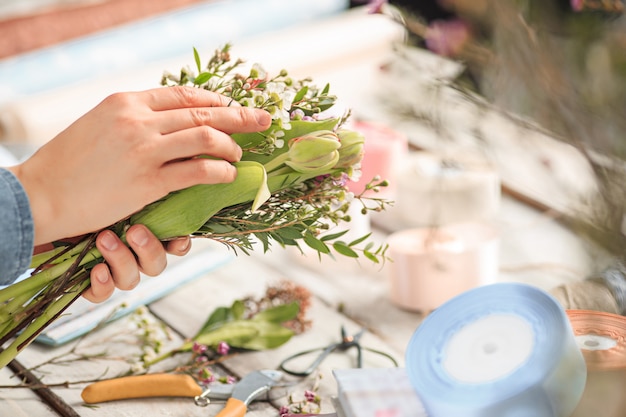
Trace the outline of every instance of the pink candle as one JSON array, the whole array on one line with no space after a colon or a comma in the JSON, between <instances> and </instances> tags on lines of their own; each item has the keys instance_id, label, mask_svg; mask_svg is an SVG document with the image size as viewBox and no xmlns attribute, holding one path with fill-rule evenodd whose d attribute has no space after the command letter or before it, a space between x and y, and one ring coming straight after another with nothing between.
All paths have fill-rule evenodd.
<instances>
[{"instance_id":1,"label":"pink candle","mask_svg":"<svg viewBox=\"0 0 626 417\"><path fill-rule=\"evenodd\" d=\"M408 140L405 135L379 123L363 121L357 121L352 124L351 128L362 133L365 137L364 151L364 155L361 166L362 175L358 181L350 181L348 184L348 189L356 194L363 192L367 183L377 176L389 182L389 186L382 188L376 195L382 198L393 199L396 188L395 186L396 180L393 173L394 167L408 151Z\"/></svg>"}]
</instances>

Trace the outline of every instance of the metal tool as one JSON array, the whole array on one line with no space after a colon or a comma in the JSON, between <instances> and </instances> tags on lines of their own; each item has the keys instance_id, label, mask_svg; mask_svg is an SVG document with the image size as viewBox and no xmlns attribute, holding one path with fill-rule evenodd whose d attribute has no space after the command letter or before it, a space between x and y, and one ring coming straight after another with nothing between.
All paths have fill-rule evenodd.
<instances>
[{"instance_id":1,"label":"metal tool","mask_svg":"<svg viewBox=\"0 0 626 417\"><path fill-rule=\"evenodd\" d=\"M92 404L116 400L153 397L192 397L197 405L204 406L209 404L211 400L228 400L224 410L240 410L238 402L243 396L245 405L243 414L218 414L222 416L243 416L248 404L277 385L284 375L281 371L273 370L258 370L248 374L235 384L210 384L204 389L188 374L152 374L124 377L95 382L84 388L81 395L85 403Z\"/></svg>"},{"instance_id":2,"label":"metal tool","mask_svg":"<svg viewBox=\"0 0 626 417\"><path fill-rule=\"evenodd\" d=\"M353 348L357 351L357 359L356 367L360 368L363 366L362 351L368 351L380 355L389 359L395 368L399 365L391 355L381 351L365 347L360 344L360 339L365 331L363 328L357 333L353 335L348 335L344 326L341 326L341 341L327 346L303 351L290 356L285 359L280 363L279 368L283 371L291 375L298 376L307 376L314 372L317 367L332 353L336 351L343 352ZM295 360L303 356L308 355L317 351L321 352L312 363L303 370L299 370L293 369L290 365Z\"/></svg>"},{"instance_id":3,"label":"metal tool","mask_svg":"<svg viewBox=\"0 0 626 417\"><path fill-rule=\"evenodd\" d=\"M225 406L215 417L243 417L247 410L247 406L253 401L266 393L279 382L283 375L281 371L257 371L249 374L236 384L230 397L227 401Z\"/></svg>"}]
</instances>

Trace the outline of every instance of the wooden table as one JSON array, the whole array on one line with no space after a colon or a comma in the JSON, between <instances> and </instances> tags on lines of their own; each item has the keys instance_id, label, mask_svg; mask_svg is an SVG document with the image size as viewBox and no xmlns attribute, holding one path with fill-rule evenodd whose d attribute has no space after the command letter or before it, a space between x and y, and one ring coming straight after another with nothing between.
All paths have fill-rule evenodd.
<instances>
[{"instance_id":1,"label":"wooden table","mask_svg":"<svg viewBox=\"0 0 626 417\"><path fill-rule=\"evenodd\" d=\"M184 338L192 336L213 309L249 295L261 295L268 285L286 279L308 288L314 296L309 316L312 320L312 328L275 350L241 353L223 362L223 372L239 378L257 369L276 369L280 361L292 353L338 341L341 325L353 333L364 326L367 330L362 340L363 345L379 349L394 355L403 366L405 347L423 317L421 313L402 310L392 304L388 297L387 269L328 259L319 262L314 258L303 258L296 253L276 248L269 254L240 255L221 266L186 284L148 306L150 317L171 329L170 348L179 345ZM197 407L189 398L164 398L120 401L90 407L83 404L80 394L85 384L77 382L114 376L129 368L128 360L139 354L137 335L130 316L118 320L90 334L79 342L78 353L89 354L105 352L108 359L92 358L74 361L65 365L46 365L32 372L45 384L69 384L47 390L48 398L43 400L28 388L0 388L0 414L10 416L45 416L58 414L65 416L213 416L221 409L221 404L213 404L206 408ZM562 283L583 279L596 267L593 256L583 242L551 216L504 194L496 224L500 231L500 280L526 282L548 290ZM375 113L375 98L367 95L362 86L375 79L377 69L386 55L381 53L381 45L375 45L366 53L355 49L346 61L317 67L317 77L327 78L358 114L388 118L383 112ZM335 411L329 399L337 393L331 369L353 366L352 358L347 355L334 355L319 368L323 378L318 392L323 399L322 412L329 413ZM57 348L33 344L17 358L24 367L33 368L76 347L74 342ZM403 227L397 220L385 215L371 218L376 240L384 241L389 232ZM277 408L288 401L283 394L271 402L255 402L247 415L259 417L278 416ZM7 368L0 370L0 385L17 385L21 381ZM301 396L313 381L309 379L301 381L290 390L294 396ZM196 243L194 251L206 251L208 257L224 248ZM370 366L389 366L379 361L366 364ZM428 128L419 125L422 133ZM290 37L276 35L280 40Z\"/></svg>"}]
</instances>

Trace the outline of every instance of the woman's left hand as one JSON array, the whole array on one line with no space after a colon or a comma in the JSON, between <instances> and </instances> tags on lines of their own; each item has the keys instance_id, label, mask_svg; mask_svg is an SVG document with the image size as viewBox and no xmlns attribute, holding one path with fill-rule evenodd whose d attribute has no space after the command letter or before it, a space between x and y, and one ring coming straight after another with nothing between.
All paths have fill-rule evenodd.
<instances>
[{"instance_id":1,"label":"woman's left hand","mask_svg":"<svg viewBox=\"0 0 626 417\"><path fill-rule=\"evenodd\" d=\"M130 248L123 244L119 237L109 230L101 231L96 240L96 245L106 261L95 266L91 272L91 286L83 293L83 297L92 302L97 303L103 302L111 296L115 288L122 290L132 290L140 283L140 273L150 276L159 275L167 266L167 253L179 256L185 255L191 249L191 237L184 237L164 243L160 241L143 225L138 224L130 227L126 233L128 243Z\"/></svg>"}]
</instances>

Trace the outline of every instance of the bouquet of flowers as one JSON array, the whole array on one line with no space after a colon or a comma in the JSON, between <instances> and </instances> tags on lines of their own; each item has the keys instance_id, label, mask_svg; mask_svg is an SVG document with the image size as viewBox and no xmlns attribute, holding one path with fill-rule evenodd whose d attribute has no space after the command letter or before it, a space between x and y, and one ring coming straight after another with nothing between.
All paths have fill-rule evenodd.
<instances>
[{"instance_id":1,"label":"bouquet of flowers","mask_svg":"<svg viewBox=\"0 0 626 417\"><path fill-rule=\"evenodd\" d=\"M230 44L216 51L204 67L198 53L194 48L196 70L184 67L177 76L166 72L161 80L163 86L189 85L221 93L242 105L266 109L272 116L272 125L264 132L231 135L244 151L241 161L235 164L238 171L236 181L226 184L198 185L173 193L147 206L137 213L110 226L124 241L125 231L131 224L144 223L158 238L165 240L188 235L213 239L246 254L253 250L255 242L259 242L265 253L274 242L282 247L306 245L314 249L320 256L338 254L353 258L363 256L374 263L385 262L386 245L368 242L369 234L347 243L340 238L347 232L322 233L329 225L351 220L346 212L353 201L362 201L364 210L383 210L388 201L371 197L372 202L365 204L361 195L355 196L348 192L346 182L359 176L364 142L363 135L344 127L350 111L338 116L324 116L337 100L329 92L329 85L319 89L310 79L295 80L284 70L271 79L261 65L255 64L245 74L237 73L244 61L230 59ZM95 246L96 231L74 244L60 244L53 250L33 257L31 276L0 291L0 347L10 342L0 354L0 367L4 367L88 288L91 267L104 260ZM385 181L374 177L365 189L374 190L386 185Z\"/></svg>"}]
</instances>

